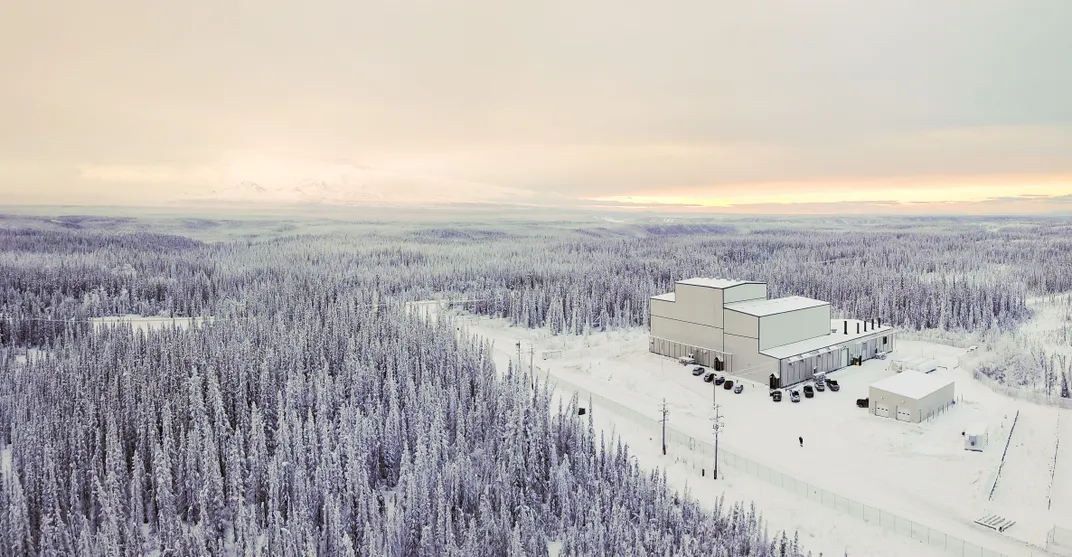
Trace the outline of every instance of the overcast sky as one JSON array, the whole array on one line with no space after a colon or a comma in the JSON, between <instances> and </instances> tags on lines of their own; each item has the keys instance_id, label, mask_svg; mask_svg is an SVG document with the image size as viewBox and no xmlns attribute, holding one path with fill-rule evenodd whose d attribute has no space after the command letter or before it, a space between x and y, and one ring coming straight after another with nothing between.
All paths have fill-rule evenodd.
<instances>
[{"instance_id":1,"label":"overcast sky","mask_svg":"<svg viewBox=\"0 0 1072 557\"><path fill-rule=\"evenodd\" d=\"M361 1L203 0L156 2L141 0L40 0L7 3L0 18L0 194L9 202L148 202L250 180L284 185L349 165L421 177L583 198L704 204L794 202L942 201L1072 193L1072 2L1065 0L789 0L765 2L690 0L660 2L625 0L431 0L370 3Z\"/></svg>"}]
</instances>

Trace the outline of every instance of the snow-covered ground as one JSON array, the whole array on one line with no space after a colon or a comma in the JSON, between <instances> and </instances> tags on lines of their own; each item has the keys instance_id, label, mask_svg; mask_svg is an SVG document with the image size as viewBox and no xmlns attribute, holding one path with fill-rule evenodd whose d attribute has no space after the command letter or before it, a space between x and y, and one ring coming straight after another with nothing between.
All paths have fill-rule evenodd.
<instances>
[{"instance_id":1,"label":"snow-covered ground","mask_svg":"<svg viewBox=\"0 0 1072 557\"><path fill-rule=\"evenodd\" d=\"M114 316L91 318L90 321L95 330L108 325L130 324L135 332L140 331L147 332L153 329L161 329L166 327L175 326L184 329L194 324L201 325L207 321L211 321L211 317L170 317L127 315Z\"/></svg>"},{"instance_id":2,"label":"snow-covered ground","mask_svg":"<svg viewBox=\"0 0 1072 557\"><path fill-rule=\"evenodd\" d=\"M1047 419L1056 420L1056 409L1036 406L999 395L977 382L957 364L964 359L964 349L917 341L899 341L898 357L928 356L944 366L934 373L954 378L959 403L928 423L910 424L876 417L855 406L855 398L867 396L869 384L892 373L886 361L874 360L830 374L842 384L841 392L823 392L798 404L771 401L764 386L749 383L739 396L703 382L674 361L647 352L647 333L642 329L553 338L544 331L509 327L505 321L462 315L470 332L495 341L498 357L518 363L518 340L521 344L521 361L656 419L660 400L667 399L672 426L699 439L710 439L712 399L717 399L726 425L719 442L722 448L818 487L1007 555L1028 555L1045 543L1045 532L1057 524L1072 524L1072 517L1064 507L1047 510L1045 492L1048 482L1054 435ZM868 532L872 526L811 501L742 474L730 479L738 499L757 500L776 528L808 530L819 546L839 551L870 536L830 538L827 531L833 522L850 532ZM657 441L640 432L638 440L629 437L639 430L621 419L611 420L645 465L662 466ZM1018 408L1025 433L1001 476L1002 497L988 500L1011 423ZM963 429L972 421L988 424L991 445L983 452L964 451ZM1003 535L974 525L972 521L993 512L1018 522ZM670 465L675 479L699 481L698 472L690 466ZM908 544L904 554L919 555L918 543L903 537ZM793 509L779 522L780 509ZM1033 459L1048 454L1040 466ZM797 436L805 437L804 447L799 447ZM828 517L818 523L809 523L822 515ZM861 552L875 555L878 547Z\"/></svg>"}]
</instances>

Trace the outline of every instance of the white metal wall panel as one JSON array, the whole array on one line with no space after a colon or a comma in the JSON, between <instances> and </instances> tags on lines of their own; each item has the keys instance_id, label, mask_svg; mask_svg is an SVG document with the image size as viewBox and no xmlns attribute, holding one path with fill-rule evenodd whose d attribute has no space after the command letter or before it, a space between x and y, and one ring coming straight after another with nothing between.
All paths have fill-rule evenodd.
<instances>
[{"instance_id":1,"label":"white metal wall panel","mask_svg":"<svg viewBox=\"0 0 1072 557\"><path fill-rule=\"evenodd\" d=\"M652 315L650 320L651 336L666 339L685 344L721 350L723 345L723 329Z\"/></svg>"},{"instance_id":2,"label":"white metal wall panel","mask_svg":"<svg viewBox=\"0 0 1072 557\"><path fill-rule=\"evenodd\" d=\"M744 336L758 339L760 335L759 324L759 318L754 316L727 309L724 315L724 328L727 333L739 336Z\"/></svg>"},{"instance_id":3,"label":"white metal wall panel","mask_svg":"<svg viewBox=\"0 0 1072 557\"><path fill-rule=\"evenodd\" d=\"M650 315L653 317L657 316L662 317L678 319L677 310L677 305L673 302L665 300L653 299L650 300Z\"/></svg>"},{"instance_id":4,"label":"white metal wall panel","mask_svg":"<svg viewBox=\"0 0 1072 557\"><path fill-rule=\"evenodd\" d=\"M815 307L761 317L759 323L760 350L764 350L777 346L789 344L816 337L829 335L831 325L829 305Z\"/></svg>"},{"instance_id":5,"label":"white metal wall panel","mask_svg":"<svg viewBox=\"0 0 1072 557\"><path fill-rule=\"evenodd\" d=\"M711 287L675 284L675 313L681 320L719 328L723 328L723 313L722 290Z\"/></svg>"},{"instance_id":6,"label":"white metal wall panel","mask_svg":"<svg viewBox=\"0 0 1072 557\"><path fill-rule=\"evenodd\" d=\"M932 413L951 404L955 397L955 385L952 383L928 395L919 401L919 407L923 416L927 416Z\"/></svg>"},{"instance_id":7,"label":"white metal wall panel","mask_svg":"<svg viewBox=\"0 0 1072 557\"><path fill-rule=\"evenodd\" d=\"M741 284L724 290L725 303L730 303L758 299L767 299L767 284Z\"/></svg>"},{"instance_id":8,"label":"white metal wall panel","mask_svg":"<svg viewBox=\"0 0 1072 557\"><path fill-rule=\"evenodd\" d=\"M731 354L732 368L726 371L731 375L765 384L769 383L769 374L779 374L779 360L760 354L757 339L729 334L724 334L724 350Z\"/></svg>"}]
</instances>

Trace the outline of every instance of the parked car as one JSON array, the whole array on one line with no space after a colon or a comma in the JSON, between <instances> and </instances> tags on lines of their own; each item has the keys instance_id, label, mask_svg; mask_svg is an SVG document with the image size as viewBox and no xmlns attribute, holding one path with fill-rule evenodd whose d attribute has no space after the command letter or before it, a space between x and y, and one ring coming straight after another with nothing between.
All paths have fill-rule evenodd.
<instances>
[{"instance_id":1,"label":"parked car","mask_svg":"<svg viewBox=\"0 0 1072 557\"><path fill-rule=\"evenodd\" d=\"M734 382L731 380L726 379L723 384L723 388L726 390L730 390L733 388Z\"/></svg>"},{"instance_id":2,"label":"parked car","mask_svg":"<svg viewBox=\"0 0 1072 557\"><path fill-rule=\"evenodd\" d=\"M701 366L697 366L693 369L694 373L696 371L704 372L706 370Z\"/></svg>"},{"instance_id":3,"label":"parked car","mask_svg":"<svg viewBox=\"0 0 1072 557\"><path fill-rule=\"evenodd\" d=\"M824 381L816 381L814 385L815 390L821 392L825 391L825 386L823 382Z\"/></svg>"},{"instance_id":4,"label":"parked car","mask_svg":"<svg viewBox=\"0 0 1072 557\"><path fill-rule=\"evenodd\" d=\"M714 380L716 385L721 385L725 382L725 378L723 376L720 376Z\"/></svg>"},{"instance_id":5,"label":"parked car","mask_svg":"<svg viewBox=\"0 0 1072 557\"><path fill-rule=\"evenodd\" d=\"M715 378L715 374L712 372L708 372L704 377L704 381L708 383L709 383L713 382Z\"/></svg>"},{"instance_id":6,"label":"parked car","mask_svg":"<svg viewBox=\"0 0 1072 557\"><path fill-rule=\"evenodd\" d=\"M778 390L774 390L770 394L771 397L774 402L780 402L782 399L782 392Z\"/></svg>"},{"instance_id":7,"label":"parked car","mask_svg":"<svg viewBox=\"0 0 1072 557\"><path fill-rule=\"evenodd\" d=\"M832 391L839 391L840 387L837 381L838 380L828 379L827 378L826 383L827 387Z\"/></svg>"},{"instance_id":8,"label":"parked car","mask_svg":"<svg viewBox=\"0 0 1072 557\"><path fill-rule=\"evenodd\" d=\"M869 406L869 398L861 398L856 400L856 403L857 407L862 408L868 408Z\"/></svg>"},{"instance_id":9,"label":"parked car","mask_svg":"<svg viewBox=\"0 0 1072 557\"><path fill-rule=\"evenodd\" d=\"M792 402L796 403L800 402L800 396L798 391L794 390L795 391L791 391L790 396Z\"/></svg>"},{"instance_id":10,"label":"parked car","mask_svg":"<svg viewBox=\"0 0 1072 557\"><path fill-rule=\"evenodd\" d=\"M741 394L743 391L743 384L738 384L733 388L733 392L736 394Z\"/></svg>"},{"instance_id":11,"label":"parked car","mask_svg":"<svg viewBox=\"0 0 1072 557\"><path fill-rule=\"evenodd\" d=\"M687 366L696 363L694 359L690 356L683 356L678 359L679 363L684 366Z\"/></svg>"},{"instance_id":12,"label":"parked car","mask_svg":"<svg viewBox=\"0 0 1072 557\"><path fill-rule=\"evenodd\" d=\"M814 390L812 386L810 385L805 385L803 388L804 395L806 398L810 398L814 397Z\"/></svg>"},{"instance_id":13,"label":"parked car","mask_svg":"<svg viewBox=\"0 0 1072 557\"><path fill-rule=\"evenodd\" d=\"M692 375L695 376L699 376L704 374L704 369L701 367L697 367L692 370Z\"/></svg>"}]
</instances>

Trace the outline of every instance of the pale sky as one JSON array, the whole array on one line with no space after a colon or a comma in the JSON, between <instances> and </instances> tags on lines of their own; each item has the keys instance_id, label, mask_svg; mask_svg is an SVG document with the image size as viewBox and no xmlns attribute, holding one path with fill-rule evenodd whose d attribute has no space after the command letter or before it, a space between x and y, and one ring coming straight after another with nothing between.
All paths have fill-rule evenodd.
<instances>
[{"instance_id":1,"label":"pale sky","mask_svg":"<svg viewBox=\"0 0 1072 557\"><path fill-rule=\"evenodd\" d=\"M134 1L37 0L5 3L0 19L0 203L151 203L189 192L205 192L246 180L284 185L346 166L428 179L428 189L471 182L476 198L492 190L616 202L725 204L931 202L1072 195L1072 2L1065 0L784 0L771 2L588 0L329 1L235 0Z\"/></svg>"}]
</instances>

